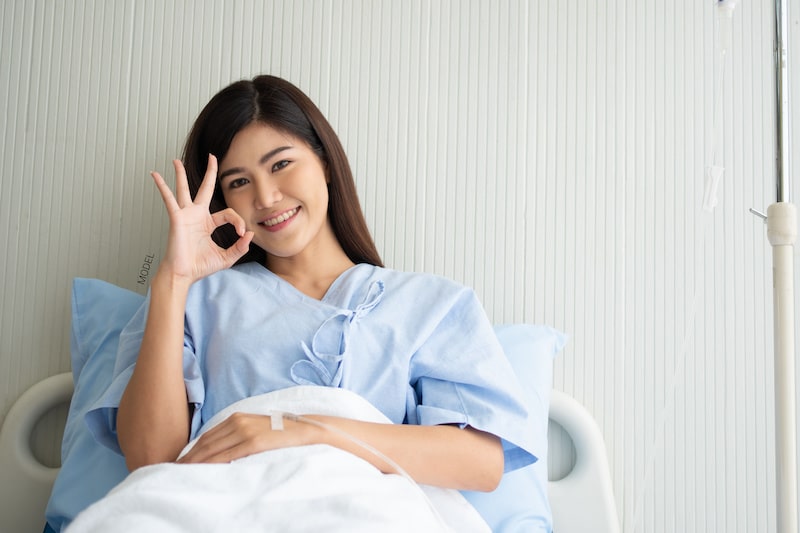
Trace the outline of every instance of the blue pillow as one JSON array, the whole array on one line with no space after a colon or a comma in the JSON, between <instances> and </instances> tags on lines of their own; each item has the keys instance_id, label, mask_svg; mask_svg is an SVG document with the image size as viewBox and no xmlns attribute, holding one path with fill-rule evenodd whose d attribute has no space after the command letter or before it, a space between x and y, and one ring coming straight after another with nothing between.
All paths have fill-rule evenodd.
<instances>
[{"instance_id":1,"label":"blue pillow","mask_svg":"<svg viewBox=\"0 0 800 533\"><path fill-rule=\"evenodd\" d=\"M550 398L552 387L553 359L566 343L566 335L548 326L521 324L495 325L495 331L502 346L525 391L529 415L528 423L537 429L536 449L531 451L539 458L535 463L504 475L497 489L489 493L463 491L464 496L480 513L495 533L552 532L552 515L547 495L548 479L547 467L548 427Z\"/></svg>"},{"instance_id":2,"label":"blue pillow","mask_svg":"<svg viewBox=\"0 0 800 533\"><path fill-rule=\"evenodd\" d=\"M47 522L55 532L59 532L70 523L79 512L101 497L128 475L128 471L123 457L96 443L84 422L84 416L91 405L98 399L110 382L113 372L120 332L143 302L144 296L100 280L76 278L73 282L72 295L71 358L74 387L62 443L61 464L45 513Z\"/></svg>"},{"instance_id":3,"label":"blue pillow","mask_svg":"<svg viewBox=\"0 0 800 533\"><path fill-rule=\"evenodd\" d=\"M73 281L72 301L71 358L75 387L67 419L62 446L62 465L54 485L46 511L47 524L57 533L69 524L79 512L102 497L128 475L124 458L95 442L84 420L86 412L105 390L112 378L120 332L144 301L144 296L100 280L77 278ZM540 440L535 451L539 460L530 466L505 474L498 488L490 493L464 492L465 497L473 504L495 532L535 531L534 526L549 532L552 523L547 496L547 430L550 392L552 385L552 363L554 355L563 348L566 338L562 333L545 326L512 324L495 326L496 333L525 390L530 411L529 422L539 429Z\"/></svg>"}]
</instances>

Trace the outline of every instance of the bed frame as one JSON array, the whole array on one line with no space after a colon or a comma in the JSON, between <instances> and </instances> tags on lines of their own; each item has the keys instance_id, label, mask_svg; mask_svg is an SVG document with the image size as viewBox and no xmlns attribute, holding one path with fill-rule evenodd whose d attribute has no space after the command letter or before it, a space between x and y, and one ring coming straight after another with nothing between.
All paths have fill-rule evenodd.
<instances>
[{"instance_id":1,"label":"bed frame","mask_svg":"<svg viewBox=\"0 0 800 533\"><path fill-rule=\"evenodd\" d=\"M33 386L20 396L8 413L0 432L0 533L40 533L44 526L44 511L59 468L44 467L35 457L30 448L31 435L38 420L51 409L70 400L73 389L72 373L64 373L47 378ZM571 470L561 479L549 482L549 496L556 533L619 533L620 529L603 438L594 420L585 408L567 394L553 389L551 400L550 420L561 426L572 441L575 449L575 462Z\"/></svg>"}]
</instances>

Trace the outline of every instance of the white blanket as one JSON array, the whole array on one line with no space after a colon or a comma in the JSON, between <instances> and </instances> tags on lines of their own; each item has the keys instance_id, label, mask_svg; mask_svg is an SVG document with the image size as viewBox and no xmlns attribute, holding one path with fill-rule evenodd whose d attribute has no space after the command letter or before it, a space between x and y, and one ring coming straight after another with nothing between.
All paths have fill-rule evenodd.
<instances>
[{"instance_id":1,"label":"white blanket","mask_svg":"<svg viewBox=\"0 0 800 533\"><path fill-rule=\"evenodd\" d=\"M259 453L228 464L159 464L137 469L105 497L82 512L67 529L68 533L99 532L222 532L243 531L306 532L429 532L448 531L489 533L490 529L471 505L456 491L418 485L399 475L385 475L365 461L347 452L324 444ZM211 428L235 411L266 414L278 412L340 416L368 421L389 423L387 419L363 398L347 390L302 385L240 401L219 413L203 429ZM183 453L195 444L192 440Z\"/></svg>"}]
</instances>

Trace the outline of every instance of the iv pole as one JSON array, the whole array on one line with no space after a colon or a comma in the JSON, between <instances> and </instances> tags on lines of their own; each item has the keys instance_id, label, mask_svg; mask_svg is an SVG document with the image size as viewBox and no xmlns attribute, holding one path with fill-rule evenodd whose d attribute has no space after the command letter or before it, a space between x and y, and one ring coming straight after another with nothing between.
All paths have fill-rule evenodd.
<instances>
[{"instance_id":1,"label":"iv pole","mask_svg":"<svg viewBox=\"0 0 800 533\"><path fill-rule=\"evenodd\" d=\"M774 352L776 449L776 520L778 533L794 533L798 532L797 511L796 417L794 303L793 270L793 253L797 230L796 210L789 197L788 165L790 149L788 142L788 97L787 58L785 37L788 31L788 17L782 0L775 0L776 26L775 66L776 70L777 112L777 201L768 207L766 220L768 239L773 249Z\"/></svg>"}]
</instances>

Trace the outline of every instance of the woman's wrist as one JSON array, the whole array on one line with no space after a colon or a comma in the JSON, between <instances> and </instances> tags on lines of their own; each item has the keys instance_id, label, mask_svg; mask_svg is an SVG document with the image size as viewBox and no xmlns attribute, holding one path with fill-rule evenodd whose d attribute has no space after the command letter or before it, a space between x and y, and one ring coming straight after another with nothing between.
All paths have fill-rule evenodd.
<instances>
[{"instance_id":1,"label":"woman's wrist","mask_svg":"<svg viewBox=\"0 0 800 533\"><path fill-rule=\"evenodd\" d=\"M293 418L296 428L300 433L300 445L326 444L331 445L336 445L331 438L330 432L326 427L330 422L326 417L318 415L301 415Z\"/></svg>"},{"instance_id":2,"label":"woman's wrist","mask_svg":"<svg viewBox=\"0 0 800 533\"><path fill-rule=\"evenodd\" d=\"M151 282L151 290L154 291L182 294L187 294L190 287L193 282L184 276L179 275L164 265L162 263L157 270Z\"/></svg>"}]
</instances>

